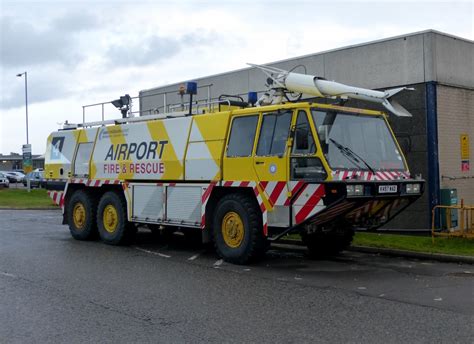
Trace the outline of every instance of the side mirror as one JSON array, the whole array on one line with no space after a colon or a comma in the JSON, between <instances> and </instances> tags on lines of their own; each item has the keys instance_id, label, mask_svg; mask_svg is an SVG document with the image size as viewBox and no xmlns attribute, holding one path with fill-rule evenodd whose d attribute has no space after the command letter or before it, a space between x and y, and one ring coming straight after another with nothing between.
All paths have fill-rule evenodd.
<instances>
[{"instance_id":1,"label":"side mirror","mask_svg":"<svg viewBox=\"0 0 474 344\"><path fill-rule=\"evenodd\" d=\"M306 129L301 128L297 128L295 133L296 143L296 150L306 150L309 148L308 137L308 130Z\"/></svg>"}]
</instances>

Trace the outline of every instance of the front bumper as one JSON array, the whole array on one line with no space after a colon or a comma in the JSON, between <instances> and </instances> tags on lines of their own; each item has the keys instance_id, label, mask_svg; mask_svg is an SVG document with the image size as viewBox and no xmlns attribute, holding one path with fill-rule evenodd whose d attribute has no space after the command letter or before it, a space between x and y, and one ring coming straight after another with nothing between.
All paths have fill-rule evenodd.
<instances>
[{"instance_id":1,"label":"front bumper","mask_svg":"<svg viewBox=\"0 0 474 344\"><path fill-rule=\"evenodd\" d=\"M325 184L325 194L324 201L325 209L308 220L308 224L315 225L324 225L330 222L342 220L356 228L361 228L369 230L374 230L387 223L395 217L402 211L423 195L425 180L407 180L373 181L343 181L329 182ZM357 185L363 189L362 194L356 195L347 195L347 185ZM407 193L407 187L410 184L419 184L419 193Z\"/></svg>"}]
</instances>

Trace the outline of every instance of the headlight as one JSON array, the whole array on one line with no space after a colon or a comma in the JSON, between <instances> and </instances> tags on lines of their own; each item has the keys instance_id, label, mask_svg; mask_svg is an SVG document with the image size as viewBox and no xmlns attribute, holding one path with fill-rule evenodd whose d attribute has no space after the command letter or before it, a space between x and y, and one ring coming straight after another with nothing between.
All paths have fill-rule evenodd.
<instances>
[{"instance_id":1,"label":"headlight","mask_svg":"<svg viewBox=\"0 0 474 344\"><path fill-rule=\"evenodd\" d=\"M347 194L349 196L360 196L364 195L364 186L360 184L350 184L346 186Z\"/></svg>"},{"instance_id":2,"label":"headlight","mask_svg":"<svg viewBox=\"0 0 474 344\"><path fill-rule=\"evenodd\" d=\"M406 193L409 194L416 194L420 193L420 185L419 183L416 183L412 184L406 184Z\"/></svg>"}]
</instances>

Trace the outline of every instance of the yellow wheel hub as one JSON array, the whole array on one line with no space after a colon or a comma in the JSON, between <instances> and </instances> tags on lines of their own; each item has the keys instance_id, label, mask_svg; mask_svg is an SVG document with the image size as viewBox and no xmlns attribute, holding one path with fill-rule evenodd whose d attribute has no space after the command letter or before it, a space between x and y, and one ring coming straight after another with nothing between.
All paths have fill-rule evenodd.
<instances>
[{"instance_id":1,"label":"yellow wheel hub","mask_svg":"<svg viewBox=\"0 0 474 344\"><path fill-rule=\"evenodd\" d=\"M76 229L81 230L84 228L86 220L86 213L84 205L81 203L76 203L73 208L73 219L74 225Z\"/></svg>"},{"instance_id":2,"label":"yellow wheel hub","mask_svg":"<svg viewBox=\"0 0 474 344\"><path fill-rule=\"evenodd\" d=\"M117 228L119 220L118 213L115 207L114 206L109 204L105 208L103 212L103 224L106 231L110 233L114 233Z\"/></svg>"},{"instance_id":3,"label":"yellow wheel hub","mask_svg":"<svg viewBox=\"0 0 474 344\"><path fill-rule=\"evenodd\" d=\"M224 241L226 245L232 248L236 248L240 246L244 238L245 231L243 222L240 216L235 212L228 212L224 217L222 221L221 228L223 236Z\"/></svg>"}]
</instances>

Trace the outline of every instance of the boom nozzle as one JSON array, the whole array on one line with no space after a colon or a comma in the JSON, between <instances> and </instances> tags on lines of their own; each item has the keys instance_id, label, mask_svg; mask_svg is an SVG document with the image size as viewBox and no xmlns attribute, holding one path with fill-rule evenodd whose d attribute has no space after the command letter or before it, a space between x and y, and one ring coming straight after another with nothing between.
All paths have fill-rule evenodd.
<instances>
[{"instance_id":1,"label":"boom nozzle","mask_svg":"<svg viewBox=\"0 0 474 344\"><path fill-rule=\"evenodd\" d=\"M259 69L270 78L273 80L272 89L285 89L291 92L296 92L313 96L329 98L358 99L381 104L390 112L397 116L404 117L411 117L412 115L402 106L397 102L389 99L403 90L412 90L414 88L402 87L381 91L374 90L351 86L327 80L321 77L297 73L290 72L274 67L264 66L248 63L248 65Z\"/></svg>"}]
</instances>

